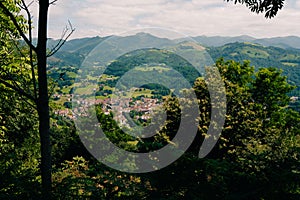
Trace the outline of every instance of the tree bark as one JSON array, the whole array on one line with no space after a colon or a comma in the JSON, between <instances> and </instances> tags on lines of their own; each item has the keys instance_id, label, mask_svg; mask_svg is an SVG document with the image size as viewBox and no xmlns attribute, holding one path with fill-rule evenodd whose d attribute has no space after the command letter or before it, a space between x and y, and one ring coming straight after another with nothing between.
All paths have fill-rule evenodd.
<instances>
[{"instance_id":1,"label":"tree bark","mask_svg":"<svg viewBox=\"0 0 300 200\"><path fill-rule=\"evenodd\" d=\"M51 188L52 184L51 177L51 154L50 131L49 103L48 93L47 70L47 54L46 50L47 46L47 28L48 16L49 0L39 0L39 9L38 32L37 54L38 68L38 95L39 93L38 99L37 106L39 118L39 130L41 146L41 165L42 187L42 199L51 199Z\"/></svg>"}]
</instances>

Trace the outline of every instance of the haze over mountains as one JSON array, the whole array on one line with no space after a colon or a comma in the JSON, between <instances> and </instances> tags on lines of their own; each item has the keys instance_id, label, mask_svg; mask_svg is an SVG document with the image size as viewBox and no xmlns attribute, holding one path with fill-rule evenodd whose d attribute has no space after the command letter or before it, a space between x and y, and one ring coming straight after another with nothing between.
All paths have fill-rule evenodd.
<instances>
[{"instance_id":1,"label":"haze over mountains","mask_svg":"<svg viewBox=\"0 0 300 200\"><path fill-rule=\"evenodd\" d=\"M264 38L258 39L245 35L241 35L243 36L232 37L212 36L214 37L200 36L192 38L194 39L198 42L206 46L221 46L229 43L240 42L249 42L263 45L264 46L272 46L284 48L295 48L300 49L300 37L294 36L280 37L268 38Z\"/></svg>"},{"instance_id":2,"label":"haze over mountains","mask_svg":"<svg viewBox=\"0 0 300 200\"><path fill-rule=\"evenodd\" d=\"M217 47L222 46L229 43L240 42L249 42L259 44L265 46L271 46L283 48L285 49L292 48L300 49L300 37L296 36L277 37L269 38L256 38L246 35L239 36L232 37L220 36L202 36L190 37L202 45L210 47L210 46ZM97 37L75 39L68 41L64 45L61 50L64 51L75 51L83 47L89 49L88 46L94 46L98 44L109 37L103 37L95 36ZM159 41L159 43L165 42L168 43L172 41L178 43L178 42L186 40L186 38L182 38L174 40L170 40L165 38L159 38L146 33L139 33L134 36L136 37L140 36L143 39L150 40L148 39ZM49 48L56 44L57 40L49 39L48 44Z\"/></svg>"},{"instance_id":3,"label":"haze over mountains","mask_svg":"<svg viewBox=\"0 0 300 200\"><path fill-rule=\"evenodd\" d=\"M201 45L208 47L220 47L224 45L237 42L242 43L248 42L249 43L257 44L268 47L270 46L283 48L284 49L300 49L300 37L294 36L258 39L245 35L241 36L233 37L213 36L211 37L205 36L200 36L191 38L196 41ZM110 37L103 37L95 36L97 37L75 39L65 42L65 43L60 50L55 56L49 59L52 61L59 61L63 64L80 65L86 55L87 56L98 44ZM184 38L172 40L165 38L161 38L151 35L147 33L137 33L136 35L126 36L125 45L132 46L143 43L152 44L156 47L160 47L169 46L175 45L190 38ZM58 42L58 40L48 39L48 48L54 47Z\"/></svg>"}]
</instances>

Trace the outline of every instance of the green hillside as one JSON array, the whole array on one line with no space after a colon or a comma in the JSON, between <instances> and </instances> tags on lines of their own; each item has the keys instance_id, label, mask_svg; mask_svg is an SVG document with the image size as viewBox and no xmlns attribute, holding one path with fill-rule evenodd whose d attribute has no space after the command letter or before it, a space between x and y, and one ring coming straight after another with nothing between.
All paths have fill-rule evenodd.
<instances>
[{"instance_id":1,"label":"green hillside","mask_svg":"<svg viewBox=\"0 0 300 200\"><path fill-rule=\"evenodd\" d=\"M121 77L123 75L128 71L136 67L143 66L146 70L150 66L154 66L154 65L170 67L174 69L180 73L192 84L193 84L196 78L200 76L199 72L191 66L191 64L179 56L175 54L165 50L153 49L143 49L145 50L140 50L121 56L120 58L109 65L104 73L107 74Z\"/></svg>"},{"instance_id":2,"label":"green hillside","mask_svg":"<svg viewBox=\"0 0 300 200\"><path fill-rule=\"evenodd\" d=\"M300 50L294 49L284 49L277 47L266 47L261 45L249 43L232 43L219 47L211 47L206 49L214 60L222 57L226 60L233 60L241 62L245 60L250 60L252 65L257 69L267 67L273 67L278 68L283 70L283 74L287 76L289 83L293 85L300 86ZM299 95L300 90L299 88L293 93Z\"/></svg>"},{"instance_id":3,"label":"green hillside","mask_svg":"<svg viewBox=\"0 0 300 200\"><path fill-rule=\"evenodd\" d=\"M201 46L196 47L182 44L187 43L182 39L172 40L164 38L159 38L149 34L144 33L140 33L132 36L120 37L115 37L121 48L131 46L133 50L138 43L147 46L153 46L159 48L166 49L171 51L182 57L188 56L190 61L192 60L194 66L200 63L206 65L210 65L202 61L209 60L207 57L211 56L214 61L221 57L227 60L233 60L241 62L245 60L250 60L252 65L257 69L264 67L275 67L283 70L283 74L287 76L289 83L300 87L300 49L284 48L269 46L265 46L255 43L257 39L244 36L232 38L228 37L217 37L220 42L239 40L246 41L251 39L251 42L240 42L231 43L216 47L211 46L205 48ZM60 51L48 60L50 77L56 79L60 86L62 85L67 86L72 84L74 80L74 75L80 67L82 62L91 51L99 44L107 38L95 37L91 38L85 38L68 41ZM119 75L127 71L132 67L147 63L163 63L174 68L184 75L190 81L194 79L198 74L187 68L187 62L171 56L165 52L156 50L157 51L138 51L140 55L132 56L138 52L132 53L129 52L127 56L121 56L117 61L112 63L109 69L107 69L107 73L111 73L114 75ZM287 38L260 39L261 43L269 41L269 44L276 44L283 43L286 47L290 46L291 40L295 41L298 37L285 37ZM198 37L198 40L208 43L213 39L210 37ZM300 89L298 88L291 93L291 95L300 96ZM57 41L49 40L49 47L54 45ZM97 57L97 52L93 52L94 56ZM163 60L168 57L167 63ZM209 54L204 54L205 50ZM72 72L72 77L68 72ZM202 66L198 68L204 68Z\"/></svg>"}]
</instances>

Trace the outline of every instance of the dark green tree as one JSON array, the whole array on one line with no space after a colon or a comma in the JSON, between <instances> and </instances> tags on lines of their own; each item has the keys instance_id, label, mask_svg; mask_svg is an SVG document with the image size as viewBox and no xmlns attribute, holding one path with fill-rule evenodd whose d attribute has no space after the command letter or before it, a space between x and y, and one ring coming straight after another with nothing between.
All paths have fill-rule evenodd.
<instances>
[{"instance_id":1,"label":"dark green tree","mask_svg":"<svg viewBox=\"0 0 300 200\"><path fill-rule=\"evenodd\" d=\"M280 10L283 8L285 0L226 0L227 2L232 1L236 4L238 3L246 5L252 12L260 13L264 13L266 18L271 18L275 17L279 10Z\"/></svg>"},{"instance_id":2,"label":"dark green tree","mask_svg":"<svg viewBox=\"0 0 300 200\"><path fill-rule=\"evenodd\" d=\"M188 151L178 160L169 166L161 170L144 176L145 180L149 180L154 190L149 192L149 197L156 199L273 199L296 199L299 195L299 170L295 167L299 165L299 146L300 114L288 108L288 92L294 88L287 83L286 77L281 75L281 71L273 68L263 68L255 72L249 61L242 63L220 59L216 64L226 88L227 110L225 124L217 144L209 155L202 159L198 159L197 155L204 137L212 137L206 134L210 124L211 102L205 79L200 77L196 80L194 88L197 96L200 110L199 127L196 139ZM171 136L176 134L176 120L181 119L173 113L171 121L167 121L166 128L161 131L162 135ZM171 98L166 105L166 110L174 110L174 102ZM152 140L152 146L156 143L164 145L168 141Z\"/></svg>"},{"instance_id":3,"label":"dark green tree","mask_svg":"<svg viewBox=\"0 0 300 200\"><path fill-rule=\"evenodd\" d=\"M39 145L39 138L36 136L38 132L38 127L36 123L37 119L36 110L30 106L26 102L21 99L20 95L0 83L0 147L0 166L1 170L0 175L0 199L28 199L39 196L40 189L39 184L40 179L38 178L39 172L39 168L38 170L40 156Z\"/></svg>"},{"instance_id":4,"label":"dark green tree","mask_svg":"<svg viewBox=\"0 0 300 200\"><path fill-rule=\"evenodd\" d=\"M286 77L281 75L281 71L273 68L263 68L255 72L253 67L247 61L242 64L234 61L225 61L220 58L216 63L226 87L227 105L227 111L225 124L220 138L217 145L209 155L206 163L210 165L210 171L215 174L214 180L220 179L224 185L223 189L228 198L281 198L284 196L291 199L297 189L292 188L299 188L297 170L294 170L296 165L299 165L299 133L300 127L299 120L300 118L299 113L295 112L288 108L289 98L287 93L294 88L287 83ZM195 89L200 102L200 107L203 111L200 119L199 134L205 134L209 117L209 112L205 112L204 108L209 108L209 96L205 95L206 89L205 82L199 78L195 85ZM224 168L223 172L217 172L212 169L218 170L220 167ZM285 175L281 179L279 174ZM253 192L248 192L250 187ZM269 185L276 182L276 184Z\"/></svg>"}]
</instances>

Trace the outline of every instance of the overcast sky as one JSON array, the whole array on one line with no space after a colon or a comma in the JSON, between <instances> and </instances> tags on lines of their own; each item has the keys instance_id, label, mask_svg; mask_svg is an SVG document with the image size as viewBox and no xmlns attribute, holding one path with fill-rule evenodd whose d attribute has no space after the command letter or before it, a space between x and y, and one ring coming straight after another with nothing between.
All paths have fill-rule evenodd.
<instances>
[{"instance_id":1,"label":"overcast sky","mask_svg":"<svg viewBox=\"0 0 300 200\"><path fill-rule=\"evenodd\" d=\"M76 30L72 37L73 38L96 36L117 35L124 32L145 27L160 27L179 32L185 35L194 36L201 35L214 36L218 35L223 36L249 35L258 38L280 36L287 36L291 35L300 36L300 0L287 0L284 7L274 19L266 19L263 14L258 15L249 11L244 5L235 5L231 2L227 3L222 0L58 0L57 4L50 7L49 28L49 37L55 38L59 38L63 29L70 19ZM31 9L34 13L36 9L33 5Z\"/></svg>"}]
</instances>

